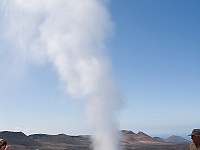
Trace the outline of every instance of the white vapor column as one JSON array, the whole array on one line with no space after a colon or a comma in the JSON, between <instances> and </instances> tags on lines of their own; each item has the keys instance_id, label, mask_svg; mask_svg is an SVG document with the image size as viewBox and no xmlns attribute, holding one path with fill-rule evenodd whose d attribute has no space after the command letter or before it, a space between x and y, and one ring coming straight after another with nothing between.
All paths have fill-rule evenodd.
<instances>
[{"instance_id":1,"label":"white vapor column","mask_svg":"<svg viewBox=\"0 0 200 150\"><path fill-rule=\"evenodd\" d=\"M109 14L106 8L107 0L1 0L0 5L2 22L1 31L6 39L9 40L12 48L12 54L16 56L22 63L36 63L43 64L46 62L51 63L55 68L59 76L60 82L65 85L66 91L70 94L72 98L82 99L87 102L86 112L89 123L95 128L94 139L93 141L95 150L120 150L120 138L117 125L116 114L122 103L120 92L112 75L112 69L109 60L106 55L105 41L112 31L113 29L113 24L109 18Z\"/></svg>"}]
</instances>

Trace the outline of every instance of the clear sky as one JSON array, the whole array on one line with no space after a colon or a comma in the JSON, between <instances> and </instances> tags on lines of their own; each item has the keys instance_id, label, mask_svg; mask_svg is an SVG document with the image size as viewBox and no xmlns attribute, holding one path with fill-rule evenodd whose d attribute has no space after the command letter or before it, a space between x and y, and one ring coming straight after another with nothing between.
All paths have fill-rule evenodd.
<instances>
[{"instance_id":1,"label":"clear sky","mask_svg":"<svg viewBox=\"0 0 200 150\"><path fill-rule=\"evenodd\" d=\"M193 128L200 128L199 110L200 102L200 0L113 0L108 3L106 8L110 16L110 20L113 24L111 29L112 35L105 41L106 50L105 54L112 66L112 72L120 88L124 103L121 109L117 113L117 120L119 124L119 129L131 130L134 132L142 131L151 136L166 135L186 135L190 133ZM0 91L1 113L1 123L0 130L21 131L28 135L34 133L41 133L54 134L63 133L72 135L87 134L92 134L92 129L87 127L85 111L87 103L81 100L74 100L65 90L64 86L61 84L56 70L51 63L37 63L20 61L21 57L18 57L18 52L13 53L11 49L15 49L15 44L10 44L4 37L5 24L1 24L5 22L6 14L1 6L0 17L1 23L0 28ZM66 15L61 13L57 18L65 19ZM25 59L30 59L26 57L32 53L24 55ZM14 40L18 40L16 34ZM9 26L10 21L5 25ZM37 20L42 20L42 16ZM97 26L100 24L93 24Z\"/></svg>"}]
</instances>

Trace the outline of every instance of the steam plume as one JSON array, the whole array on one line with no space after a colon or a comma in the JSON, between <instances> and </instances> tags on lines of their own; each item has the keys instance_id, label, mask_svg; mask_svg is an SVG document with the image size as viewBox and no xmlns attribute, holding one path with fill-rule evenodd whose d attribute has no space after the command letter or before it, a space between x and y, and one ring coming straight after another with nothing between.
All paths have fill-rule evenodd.
<instances>
[{"instance_id":1,"label":"steam plume","mask_svg":"<svg viewBox=\"0 0 200 150\"><path fill-rule=\"evenodd\" d=\"M1 0L1 12L3 15L3 24L4 36L11 41L12 49L12 53L20 58L21 62L37 63L42 64L49 61L55 67L61 82L64 83L66 90L73 98L83 99L87 101L87 113L88 121L95 127L94 140L95 150L116 150L120 149L119 144L119 139L115 114L121 103L121 96L116 84L112 76L110 63L105 54L105 41L112 30L113 25L109 18L109 15L106 9L106 0L84 0L84 2L79 0Z\"/></svg>"}]
</instances>

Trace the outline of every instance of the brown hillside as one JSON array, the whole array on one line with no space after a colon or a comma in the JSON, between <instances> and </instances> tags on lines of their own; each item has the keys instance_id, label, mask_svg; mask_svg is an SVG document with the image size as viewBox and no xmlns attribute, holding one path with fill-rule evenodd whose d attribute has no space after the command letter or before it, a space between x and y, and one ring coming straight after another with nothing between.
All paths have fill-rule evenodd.
<instances>
[{"instance_id":1,"label":"brown hillside","mask_svg":"<svg viewBox=\"0 0 200 150\"><path fill-rule=\"evenodd\" d=\"M71 136L63 134L54 135L40 134L36 134L28 136L21 132L13 132L3 131L5 132L0 132L0 138L4 138L12 147L12 149L17 150L37 150L35 149L44 150L91 150L92 144L89 134L88 136ZM179 144L169 143L161 141L155 140L158 138L153 138L146 134L142 132L138 132L136 135L134 132L130 131L123 130L122 133L122 146L127 150L188 150L188 148L189 144Z\"/></svg>"}]
</instances>

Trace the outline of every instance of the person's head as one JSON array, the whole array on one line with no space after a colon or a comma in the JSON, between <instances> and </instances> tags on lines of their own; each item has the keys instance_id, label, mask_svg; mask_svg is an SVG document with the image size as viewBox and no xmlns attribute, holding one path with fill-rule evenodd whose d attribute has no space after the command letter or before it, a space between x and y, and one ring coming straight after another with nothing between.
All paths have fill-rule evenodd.
<instances>
[{"instance_id":1,"label":"person's head","mask_svg":"<svg viewBox=\"0 0 200 150\"><path fill-rule=\"evenodd\" d=\"M198 145L200 145L200 129L193 129L192 133L188 136L191 136L191 138L193 142L194 143Z\"/></svg>"},{"instance_id":2,"label":"person's head","mask_svg":"<svg viewBox=\"0 0 200 150\"><path fill-rule=\"evenodd\" d=\"M0 150L4 150L6 148L7 142L5 140L1 139L0 140Z\"/></svg>"}]
</instances>

